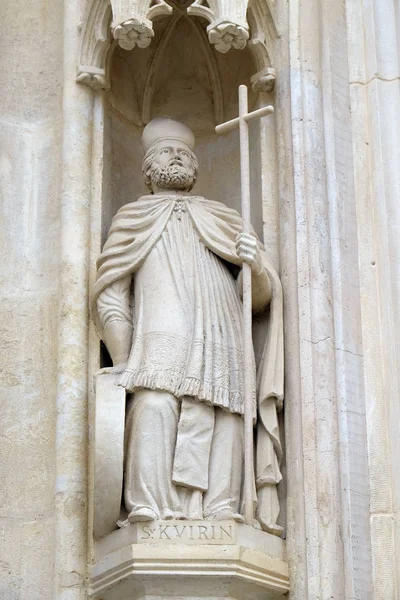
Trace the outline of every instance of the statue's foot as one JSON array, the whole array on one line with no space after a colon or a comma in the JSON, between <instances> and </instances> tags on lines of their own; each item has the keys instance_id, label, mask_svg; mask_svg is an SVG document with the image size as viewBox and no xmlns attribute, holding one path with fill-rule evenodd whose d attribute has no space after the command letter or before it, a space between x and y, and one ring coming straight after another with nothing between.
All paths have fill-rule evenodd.
<instances>
[{"instance_id":1,"label":"statue's foot","mask_svg":"<svg viewBox=\"0 0 400 600\"><path fill-rule=\"evenodd\" d=\"M131 525L130 524L128 520L128 519L121 519L117 521L117 525L120 529L121 528Z\"/></svg>"},{"instance_id":2,"label":"statue's foot","mask_svg":"<svg viewBox=\"0 0 400 600\"><path fill-rule=\"evenodd\" d=\"M161 517L162 520L182 520L187 519L186 515L184 513L177 511L173 511L168 509L164 509L162 512Z\"/></svg>"},{"instance_id":3,"label":"statue's foot","mask_svg":"<svg viewBox=\"0 0 400 600\"><path fill-rule=\"evenodd\" d=\"M239 513L236 512L229 508L225 508L217 511L217 512L207 515L206 520L234 520L242 523L245 521L243 516Z\"/></svg>"},{"instance_id":4,"label":"statue's foot","mask_svg":"<svg viewBox=\"0 0 400 600\"><path fill-rule=\"evenodd\" d=\"M128 516L129 523L140 522L152 521L158 519L158 516L151 508L143 507L138 509L134 509Z\"/></svg>"}]
</instances>

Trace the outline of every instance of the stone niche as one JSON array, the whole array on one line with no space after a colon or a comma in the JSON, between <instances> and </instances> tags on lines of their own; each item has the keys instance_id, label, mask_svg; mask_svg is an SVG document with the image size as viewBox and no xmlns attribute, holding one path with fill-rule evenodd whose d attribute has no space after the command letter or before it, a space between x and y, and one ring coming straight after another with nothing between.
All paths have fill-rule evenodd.
<instances>
[{"instance_id":1,"label":"stone niche","mask_svg":"<svg viewBox=\"0 0 400 600\"><path fill-rule=\"evenodd\" d=\"M253 109L259 101L258 94L251 90L250 79L256 70L250 49L237 50L233 48L223 54L215 50L209 43L206 33L206 24L201 17L191 17L186 14L186 5L175 2L172 16L155 18L153 25L155 34L150 45L145 48L136 47L129 52L117 46L110 57L110 89L108 93L108 113L110 132L109 138L111 159L111 182L112 192L104 216L104 226L107 231L111 218L122 205L148 191L144 184L141 169L142 158L141 135L144 125L157 116L169 116L186 123L196 134L196 151L199 161L199 178L196 185L196 193L225 203L240 210L240 188L238 132L234 131L222 137L215 135L215 125L238 116L238 85L245 82L249 87L249 109ZM259 123L252 127L252 185L254 198L261 198L260 147ZM258 231L262 236L262 202L253 202L253 222Z\"/></svg>"},{"instance_id":2,"label":"stone niche","mask_svg":"<svg viewBox=\"0 0 400 600\"><path fill-rule=\"evenodd\" d=\"M195 132L199 171L195 192L240 210L239 138L237 130L220 137L215 134L215 125L236 117L238 113L238 85L247 84L249 91L249 111L272 103L273 71L271 66L272 40L276 32L271 14L256 3L248 11L250 38L245 48L221 53L208 40L206 19L198 14L187 14L191 2L167 1L172 11L152 18L154 36L146 48L123 49L104 34L102 40L108 40L105 81L102 77L99 85L93 85L93 76L79 75L82 83L105 89L96 91L95 101L101 106L101 127L94 126L93 195L94 214L91 256L96 259L105 240L112 218L120 207L148 192L143 182L141 136L144 126L155 117L168 116L186 123ZM272 600L286 595L289 589L285 540L234 521L158 521L134 524L118 529L117 520L125 517L122 500L125 391L114 385L113 376L96 376L96 370L110 364L106 351L99 352L99 341L92 330L90 380L95 382L90 395L90 456L91 472L89 522L91 544L89 560L89 592L91 597L104 600L147 599L220 599ZM277 246L276 171L274 161L274 120L268 117L250 126L252 215L253 225L271 253L272 260L278 266ZM284 485L281 485L281 525L285 522ZM110 29L111 13L104 9L104 19Z\"/></svg>"}]
</instances>

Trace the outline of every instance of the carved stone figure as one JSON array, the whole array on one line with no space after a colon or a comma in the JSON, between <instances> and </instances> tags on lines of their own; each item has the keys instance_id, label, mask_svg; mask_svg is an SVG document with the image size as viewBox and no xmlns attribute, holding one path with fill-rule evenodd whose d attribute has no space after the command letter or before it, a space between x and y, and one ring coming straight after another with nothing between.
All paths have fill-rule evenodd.
<instances>
[{"instance_id":1,"label":"carved stone figure","mask_svg":"<svg viewBox=\"0 0 400 600\"><path fill-rule=\"evenodd\" d=\"M276 486L281 479L280 462L282 454L277 416L283 397L282 295L279 279L255 234L243 234L240 214L223 204L190 194L197 178L198 164L194 151L194 134L185 125L168 118L158 118L149 123L143 131L144 158L143 169L145 180L152 193L122 207L114 217L107 241L98 262L98 273L92 303L93 318L113 360L113 372L120 373L119 384L129 392L125 438L124 500L129 522L163 519L234 519L242 522L243 448L243 346L241 299L241 266L244 261L251 265L253 277L253 311L266 313L265 326L267 333L264 350L257 369L257 392L254 396L254 418L257 423L257 437L254 498L258 497L256 515L263 529L279 535L283 530L277 523L279 508Z\"/></svg>"}]
</instances>

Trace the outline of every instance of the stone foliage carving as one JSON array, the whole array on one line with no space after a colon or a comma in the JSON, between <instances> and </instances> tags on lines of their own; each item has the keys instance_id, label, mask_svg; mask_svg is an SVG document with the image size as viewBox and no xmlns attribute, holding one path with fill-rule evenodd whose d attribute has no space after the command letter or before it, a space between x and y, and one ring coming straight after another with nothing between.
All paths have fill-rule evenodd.
<instances>
[{"instance_id":1,"label":"stone foliage carving","mask_svg":"<svg viewBox=\"0 0 400 600\"><path fill-rule=\"evenodd\" d=\"M157 16L164 15L168 15L172 13L172 7L163 0L159 0L153 5L152 0L111 0L113 16L113 20L111 28L113 36L121 47L126 50L132 50L136 45L142 49L148 46L154 34L152 23L152 19Z\"/></svg>"},{"instance_id":2,"label":"stone foliage carving","mask_svg":"<svg viewBox=\"0 0 400 600\"><path fill-rule=\"evenodd\" d=\"M249 33L248 28L243 26L222 20L222 21L216 24L211 24L207 29L210 43L215 45L217 51L224 53L231 49L232 47L239 50L244 48L249 37Z\"/></svg>"},{"instance_id":3,"label":"stone foliage carving","mask_svg":"<svg viewBox=\"0 0 400 600\"><path fill-rule=\"evenodd\" d=\"M122 48L126 50L131 50L136 46L143 48L149 45L152 37L155 35L150 21L146 19L141 21L136 18L131 18L114 27L112 31L114 37Z\"/></svg>"},{"instance_id":4,"label":"stone foliage carving","mask_svg":"<svg viewBox=\"0 0 400 600\"><path fill-rule=\"evenodd\" d=\"M124 503L128 515L119 524L170 519L243 520L243 424L244 374L240 268L244 261L251 265L253 276L253 310L261 312L269 305L269 327L263 355L258 370L258 390L254 397L254 418L259 420L255 482L258 490L257 527L278 535L283 531L277 524L279 509L276 487L281 478L279 466L282 455L277 417L283 398L283 353L282 298L280 282L261 245L253 234L244 234L240 214L222 204L190 194L197 177L197 160L193 151L194 135L185 125L165 118L152 121L144 130L143 141L146 152L143 164L145 181L153 193L123 207L114 218L108 240L98 262L98 274L93 296L92 315L115 365L100 373L98 378L111 374L132 397L128 400L125 435ZM100 464L95 469L105 490L107 474L113 467L118 471L117 479L122 477L122 461L117 451L114 466L110 463L111 449L103 470ZM110 515L116 515L119 494L108 501L98 503L107 514L95 515L95 522L110 522ZM106 387L100 385L102 409L107 410ZM106 447L107 429L100 427L102 448ZM120 429L124 419L121 415L116 426Z\"/></svg>"},{"instance_id":5,"label":"stone foliage carving","mask_svg":"<svg viewBox=\"0 0 400 600\"><path fill-rule=\"evenodd\" d=\"M202 0L195 0L187 10L188 14L205 18L210 24L207 28L208 37L211 44L213 44L218 51L224 53L233 48L242 50L245 46L249 37L249 29L246 18L247 3L230 2L224 0L207 4Z\"/></svg>"}]
</instances>

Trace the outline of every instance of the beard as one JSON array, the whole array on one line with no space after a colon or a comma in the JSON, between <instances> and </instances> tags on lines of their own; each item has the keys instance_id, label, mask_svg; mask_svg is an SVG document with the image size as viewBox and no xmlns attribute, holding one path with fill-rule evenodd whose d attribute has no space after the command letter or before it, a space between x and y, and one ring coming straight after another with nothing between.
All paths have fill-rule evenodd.
<instances>
[{"instance_id":1,"label":"beard","mask_svg":"<svg viewBox=\"0 0 400 600\"><path fill-rule=\"evenodd\" d=\"M161 189L179 191L190 191L192 188L196 180L196 175L193 167L187 167L175 162L163 167L159 167L156 162L153 162L150 173L151 182L153 186L156 186Z\"/></svg>"}]
</instances>

